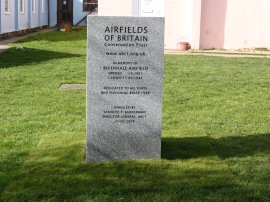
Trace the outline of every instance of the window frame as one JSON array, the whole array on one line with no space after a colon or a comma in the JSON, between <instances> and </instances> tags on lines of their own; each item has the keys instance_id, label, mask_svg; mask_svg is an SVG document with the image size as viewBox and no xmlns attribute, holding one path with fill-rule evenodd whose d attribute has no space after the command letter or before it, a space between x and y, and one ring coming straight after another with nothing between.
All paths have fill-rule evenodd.
<instances>
[{"instance_id":1,"label":"window frame","mask_svg":"<svg viewBox=\"0 0 270 202\"><path fill-rule=\"evenodd\" d=\"M45 0L41 0L41 13L44 14L45 12Z\"/></svg>"},{"instance_id":2,"label":"window frame","mask_svg":"<svg viewBox=\"0 0 270 202\"><path fill-rule=\"evenodd\" d=\"M32 13L36 13L36 0L32 0L31 3L31 11Z\"/></svg>"},{"instance_id":3,"label":"window frame","mask_svg":"<svg viewBox=\"0 0 270 202\"><path fill-rule=\"evenodd\" d=\"M25 12L25 0L20 0L19 3L20 4L19 7L19 12L22 14L26 13ZM21 9L22 9L22 10L21 11Z\"/></svg>"},{"instance_id":4,"label":"window frame","mask_svg":"<svg viewBox=\"0 0 270 202\"><path fill-rule=\"evenodd\" d=\"M88 4L87 0L83 0L82 3L82 12L95 12L93 11L83 9L85 8L85 4L88 5L97 5L96 8L98 8L98 0L91 0L93 1L97 1L95 2L89 2Z\"/></svg>"},{"instance_id":5,"label":"window frame","mask_svg":"<svg viewBox=\"0 0 270 202\"><path fill-rule=\"evenodd\" d=\"M5 11L6 16L7 15L11 14L11 5L9 4L11 4L10 0L5 0L5 9L4 7ZM6 7L7 5L7 9L6 11Z\"/></svg>"}]
</instances>

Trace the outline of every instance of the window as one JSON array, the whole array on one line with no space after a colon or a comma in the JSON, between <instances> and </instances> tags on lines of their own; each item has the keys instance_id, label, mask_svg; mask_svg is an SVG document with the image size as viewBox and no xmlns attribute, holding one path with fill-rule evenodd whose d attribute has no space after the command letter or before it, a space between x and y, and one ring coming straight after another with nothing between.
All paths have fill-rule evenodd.
<instances>
[{"instance_id":1,"label":"window","mask_svg":"<svg viewBox=\"0 0 270 202\"><path fill-rule=\"evenodd\" d=\"M45 13L45 0L41 0L41 9L42 13Z\"/></svg>"},{"instance_id":2,"label":"window","mask_svg":"<svg viewBox=\"0 0 270 202\"><path fill-rule=\"evenodd\" d=\"M24 13L24 9L25 3L24 5L24 0L20 0L20 6L19 4L20 8L19 6L20 13Z\"/></svg>"},{"instance_id":3,"label":"window","mask_svg":"<svg viewBox=\"0 0 270 202\"><path fill-rule=\"evenodd\" d=\"M10 13L10 0L5 0L5 13L8 14Z\"/></svg>"},{"instance_id":4,"label":"window","mask_svg":"<svg viewBox=\"0 0 270 202\"><path fill-rule=\"evenodd\" d=\"M83 11L88 12L97 12L98 6L98 0L83 0Z\"/></svg>"},{"instance_id":5,"label":"window","mask_svg":"<svg viewBox=\"0 0 270 202\"><path fill-rule=\"evenodd\" d=\"M36 11L36 0L32 0L32 3L31 1L32 4L31 6L32 12L33 13L37 12Z\"/></svg>"},{"instance_id":6,"label":"window","mask_svg":"<svg viewBox=\"0 0 270 202\"><path fill-rule=\"evenodd\" d=\"M153 13L153 9L155 5L156 1L155 3L153 0L141 0L141 8L143 13Z\"/></svg>"}]
</instances>

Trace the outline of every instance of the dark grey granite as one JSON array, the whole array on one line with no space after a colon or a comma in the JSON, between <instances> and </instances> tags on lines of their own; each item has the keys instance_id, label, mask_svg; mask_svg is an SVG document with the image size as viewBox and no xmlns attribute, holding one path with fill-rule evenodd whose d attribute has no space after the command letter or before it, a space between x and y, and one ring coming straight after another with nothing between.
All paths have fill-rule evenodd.
<instances>
[{"instance_id":1,"label":"dark grey granite","mask_svg":"<svg viewBox=\"0 0 270 202\"><path fill-rule=\"evenodd\" d=\"M161 136L162 114L162 91L163 69L164 43L164 18L158 17L118 17L96 16L88 16L88 36L87 85L87 131L86 160L89 162L99 162L115 160L148 159L158 159L161 155Z\"/></svg>"}]
</instances>

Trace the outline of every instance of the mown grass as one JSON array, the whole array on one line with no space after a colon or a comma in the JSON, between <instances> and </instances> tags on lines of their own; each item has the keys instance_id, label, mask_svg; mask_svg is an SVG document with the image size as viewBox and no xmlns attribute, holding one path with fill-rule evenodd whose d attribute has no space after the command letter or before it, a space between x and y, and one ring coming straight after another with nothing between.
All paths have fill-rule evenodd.
<instances>
[{"instance_id":1,"label":"mown grass","mask_svg":"<svg viewBox=\"0 0 270 202\"><path fill-rule=\"evenodd\" d=\"M162 160L149 160L86 164L84 160L85 134L85 90L59 90L60 83L85 83L85 41L86 35L85 30L79 33L75 32L68 33L56 32L43 34L31 37L14 45L24 46L24 50L13 48L0 55L0 195L0 201L269 201L270 195L270 79L270 60L255 58L231 58L196 56L165 56L163 115Z\"/></svg>"}]
</instances>

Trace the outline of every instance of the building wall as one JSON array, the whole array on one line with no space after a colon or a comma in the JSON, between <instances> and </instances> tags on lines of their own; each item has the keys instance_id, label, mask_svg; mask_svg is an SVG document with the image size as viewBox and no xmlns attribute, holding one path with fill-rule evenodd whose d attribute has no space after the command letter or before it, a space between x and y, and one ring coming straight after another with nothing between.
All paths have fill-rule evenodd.
<instances>
[{"instance_id":1,"label":"building wall","mask_svg":"<svg viewBox=\"0 0 270 202\"><path fill-rule=\"evenodd\" d=\"M57 0L49 0L50 2L50 26L52 27L57 25Z\"/></svg>"},{"instance_id":2,"label":"building wall","mask_svg":"<svg viewBox=\"0 0 270 202\"><path fill-rule=\"evenodd\" d=\"M140 7L141 6L137 6L139 0L99 0L99 15L120 16L134 16L138 15L143 16L165 16L165 48L172 49L177 49L177 43L181 41L186 41L190 42L192 39L192 18L193 0L152 0L157 6L154 5L154 9L153 13L143 13Z\"/></svg>"},{"instance_id":3,"label":"building wall","mask_svg":"<svg viewBox=\"0 0 270 202\"><path fill-rule=\"evenodd\" d=\"M5 14L5 5L4 0L0 0L0 32L1 34L11 32L23 30L48 25L48 2L49 0L44 0L44 13L42 13L42 9L41 4L42 0L36 0L36 12L32 13L31 5L31 0L25 0L24 9L24 13L20 13L20 1L18 0L10 0L11 4L11 10L10 14ZM50 0L50 5L51 10L50 17L50 24L51 26L55 26L57 22L57 2L54 0Z\"/></svg>"},{"instance_id":4,"label":"building wall","mask_svg":"<svg viewBox=\"0 0 270 202\"><path fill-rule=\"evenodd\" d=\"M74 26L76 24L83 18L89 14L89 12L84 12L83 9L83 0L73 0L73 22Z\"/></svg>"},{"instance_id":5,"label":"building wall","mask_svg":"<svg viewBox=\"0 0 270 202\"><path fill-rule=\"evenodd\" d=\"M12 0L10 1L11 5L10 10L10 14L6 14L5 11L5 9L4 0L1 0L2 4L1 9L1 24L2 28L1 29L1 33L14 32L15 30L15 0Z\"/></svg>"},{"instance_id":6,"label":"building wall","mask_svg":"<svg viewBox=\"0 0 270 202\"><path fill-rule=\"evenodd\" d=\"M0 0L0 33L1 35L2 23L2 1Z\"/></svg>"},{"instance_id":7,"label":"building wall","mask_svg":"<svg viewBox=\"0 0 270 202\"><path fill-rule=\"evenodd\" d=\"M225 27L227 8L227 0L202 0L201 13L201 22L200 43L200 47L206 49L219 48L223 48L224 44L225 35Z\"/></svg>"},{"instance_id":8,"label":"building wall","mask_svg":"<svg viewBox=\"0 0 270 202\"><path fill-rule=\"evenodd\" d=\"M164 0L152 0L153 2L152 7L153 5L153 12L144 12L143 8L139 6L141 4L141 0L99 0L99 10L98 14L102 16L164 16Z\"/></svg>"},{"instance_id":9,"label":"building wall","mask_svg":"<svg viewBox=\"0 0 270 202\"><path fill-rule=\"evenodd\" d=\"M270 48L270 26L268 26L270 17L270 0L248 0L250 1L242 0L164 0L165 32L165 48L172 49L177 48L177 43L183 41L190 42L192 48L198 49L196 48L208 49L217 48L234 49L252 47L263 47ZM142 15L139 10L137 12L133 10L139 9L136 4L136 0L99 0L99 15L126 16Z\"/></svg>"},{"instance_id":10,"label":"building wall","mask_svg":"<svg viewBox=\"0 0 270 202\"><path fill-rule=\"evenodd\" d=\"M270 48L270 26L268 26L270 17L270 0L248 0L250 1L242 0L202 0L201 30L200 39L200 48L206 49L213 48L238 49L241 48L264 47Z\"/></svg>"},{"instance_id":11,"label":"building wall","mask_svg":"<svg viewBox=\"0 0 270 202\"><path fill-rule=\"evenodd\" d=\"M164 17L164 0L137 0L137 2L135 1L138 5L137 7L139 8L139 16L150 17Z\"/></svg>"},{"instance_id":12,"label":"building wall","mask_svg":"<svg viewBox=\"0 0 270 202\"><path fill-rule=\"evenodd\" d=\"M191 40L190 44L192 49L199 49L200 47L200 41L201 23L201 12L202 0L193 0L192 11L192 22Z\"/></svg>"},{"instance_id":13,"label":"building wall","mask_svg":"<svg viewBox=\"0 0 270 202\"><path fill-rule=\"evenodd\" d=\"M193 5L193 0L165 0L165 8L164 6L165 14L165 48L168 49L176 49L179 42L187 42L191 43L192 41L192 17L193 11L192 13Z\"/></svg>"},{"instance_id":14,"label":"building wall","mask_svg":"<svg viewBox=\"0 0 270 202\"><path fill-rule=\"evenodd\" d=\"M44 0L44 13L42 13L42 9L41 2L43 1L39 0L40 1L39 12L40 10L39 15L40 13L39 25L42 26L48 25L48 0Z\"/></svg>"},{"instance_id":15,"label":"building wall","mask_svg":"<svg viewBox=\"0 0 270 202\"><path fill-rule=\"evenodd\" d=\"M225 31L224 48L228 49L232 49L252 47L265 47L270 48L270 25L269 27L270 19L270 0L248 0L250 1L242 0L227 0L227 13L225 25Z\"/></svg>"},{"instance_id":16,"label":"building wall","mask_svg":"<svg viewBox=\"0 0 270 202\"><path fill-rule=\"evenodd\" d=\"M146 15L153 16L165 16L165 48L172 49L176 49L178 42L186 41L191 43L192 48L199 48L206 49L219 48L232 49L258 47L263 47L270 48L270 26L268 26L270 17L270 0L248 0L188 0L153 0L159 6L155 7L153 13L142 13L139 5L139 0L99 0L99 15L118 16L142 16ZM10 0L11 5L10 14L6 14L4 10L4 0L0 0L0 33L4 33L47 25L48 21L47 12L47 0L45 2L45 13L39 15L39 10L41 13L41 0L36 0L36 12L32 14L31 7L31 0L25 0L25 10L24 14L19 13L19 0ZM74 25L88 13L82 11L82 0L74 0ZM50 0L50 25L54 27L57 23L57 0Z\"/></svg>"},{"instance_id":17,"label":"building wall","mask_svg":"<svg viewBox=\"0 0 270 202\"><path fill-rule=\"evenodd\" d=\"M133 0L99 0L99 6L98 15L105 16L132 16L133 14Z\"/></svg>"},{"instance_id":18,"label":"building wall","mask_svg":"<svg viewBox=\"0 0 270 202\"><path fill-rule=\"evenodd\" d=\"M32 12L32 6L30 3L31 7L30 5L31 9L30 10L31 20L30 27L33 28L38 27L39 25L39 15L38 17L39 13L39 0L36 0L35 11L36 12Z\"/></svg>"},{"instance_id":19,"label":"building wall","mask_svg":"<svg viewBox=\"0 0 270 202\"><path fill-rule=\"evenodd\" d=\"M19 7L20 9L20 1L18 1L18 14L17 12L18 18L18 30L28 29L29 27L28 18L29 18L28 14L29 10L29 1L27 0L25 0L24 7L24 11L25 12L21 13Z\"/></svg>"},{"instance_id":20,"label":"building wall","mask_svg":"<svg viewBox=\"0 0 270 202\"><path fill-rule=\"evenodd\" d=\"M2 22L2 1L0 0L0 33L1 35L2 24L1 26Z\"/></svg>"}]
</instances>

